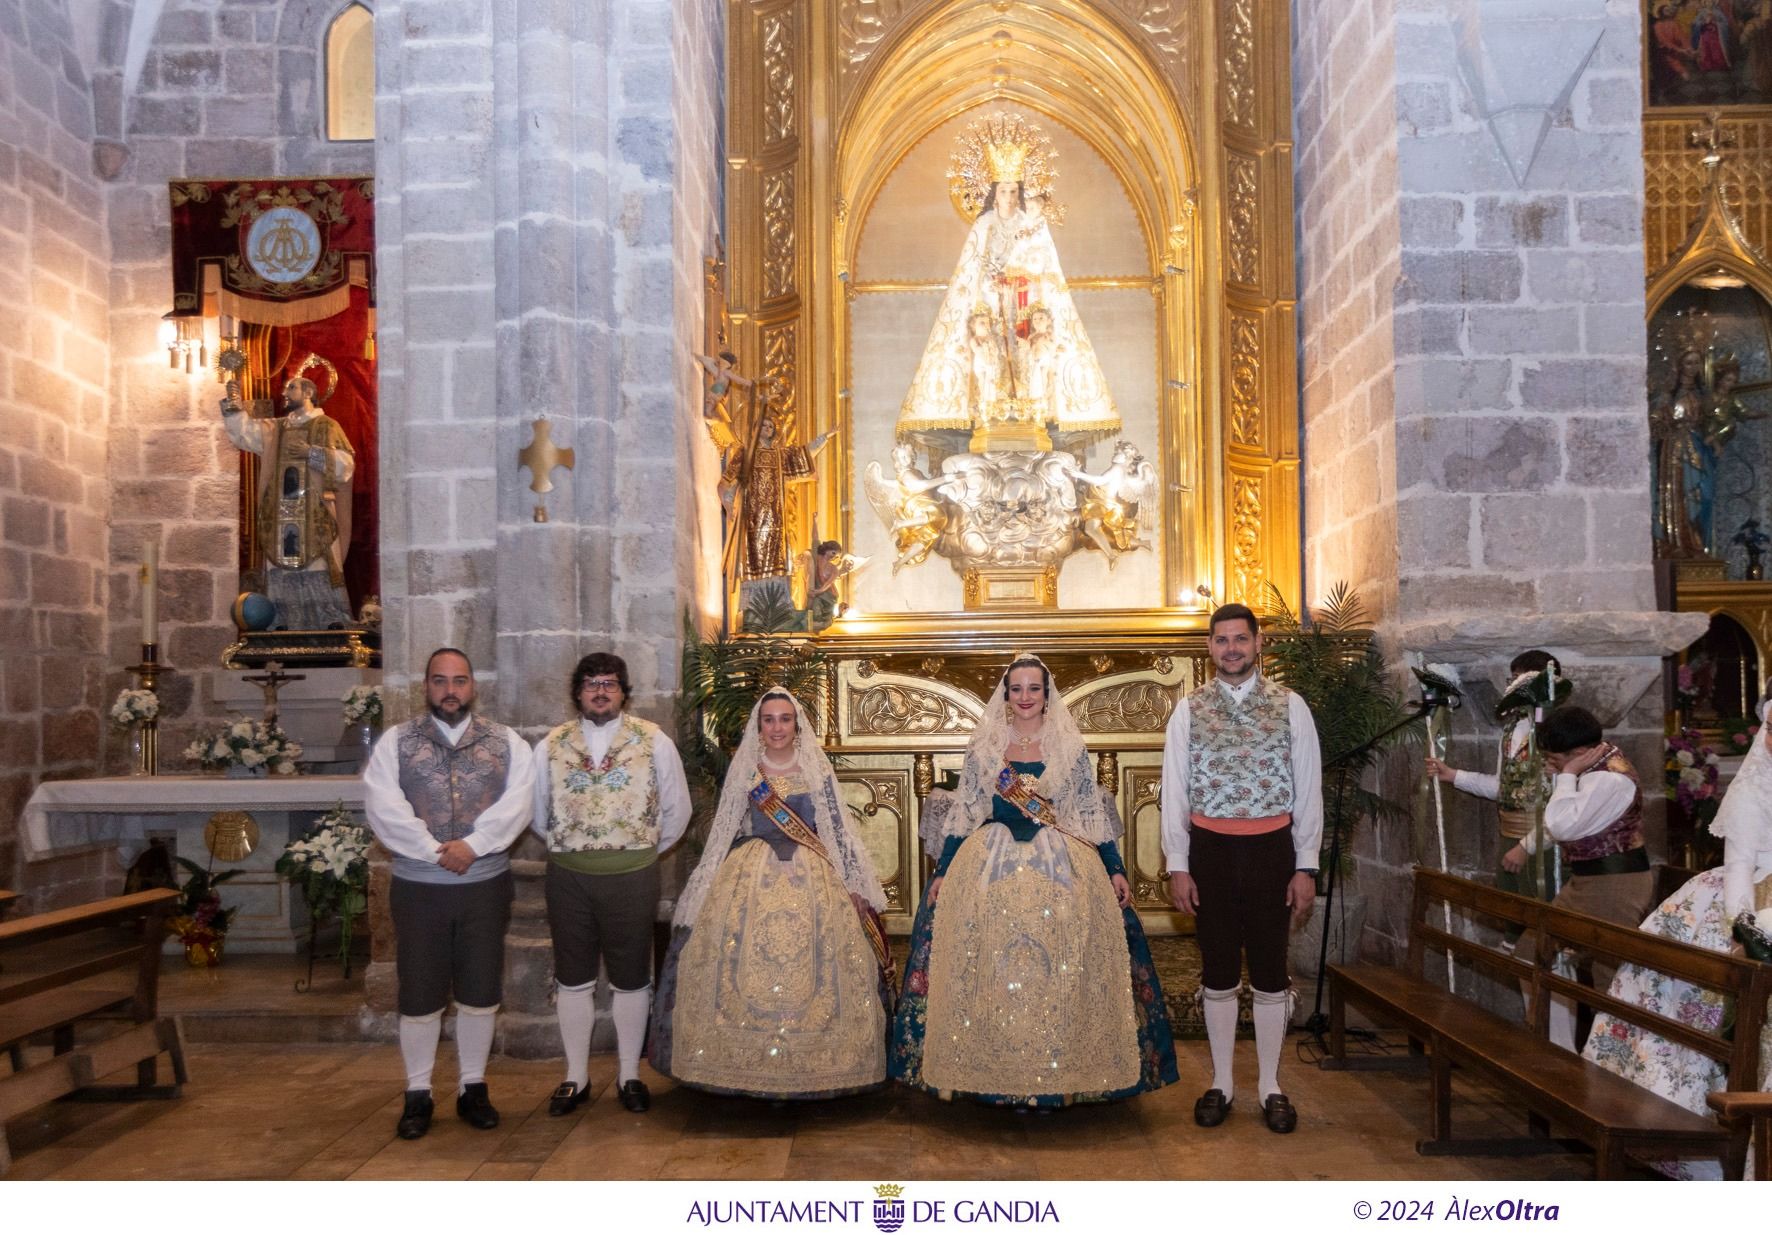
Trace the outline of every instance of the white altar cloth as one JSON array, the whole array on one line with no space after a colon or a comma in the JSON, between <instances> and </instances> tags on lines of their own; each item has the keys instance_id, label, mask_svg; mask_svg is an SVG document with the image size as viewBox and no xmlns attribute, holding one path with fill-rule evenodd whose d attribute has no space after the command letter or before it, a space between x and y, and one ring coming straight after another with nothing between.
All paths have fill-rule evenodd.
<instances>
[{"instance_id":1,"label":"white altar cloth","mask_svg":"<svg viewBox=\"0 0 1772 1235\"><path fill-rule=\"evenodd\" d=\"M168 815L208 814L222 810L323 813L339 802L360 812L365 797L361 777L308 775L243 778L163 775L80 779L40 783L27 803L21 821L22 847L27 860L42 860L73 849L115 844L125 865L146 846L148 833L169 828Z\"/></svg>"},{"instance_id":2,"label":"white altar cloth","mask_svg":"<svg viewBox=\"0 0 1772 1235\"><path fill-rule=\"evenodd\" d=\"M224 903L239 909L228 937L229 951L294 953L307 933L308 917L303 901L273 867L290 840L306 833L318 817L339 802L360 813L365 799L360 776L300 775L242 779L217 776L117 777L45 782L37 787L20 818L20 838L27 861L38 861L92 847L114 847L121 867L127 867L156 833L171 838L173 852L216 870L236 869L237 876L219 887ZM211 814L226 810L244 810L260 824L260 843L246 859L233 863L210 860L203 832Z\"/></svg>"}]
</instances>

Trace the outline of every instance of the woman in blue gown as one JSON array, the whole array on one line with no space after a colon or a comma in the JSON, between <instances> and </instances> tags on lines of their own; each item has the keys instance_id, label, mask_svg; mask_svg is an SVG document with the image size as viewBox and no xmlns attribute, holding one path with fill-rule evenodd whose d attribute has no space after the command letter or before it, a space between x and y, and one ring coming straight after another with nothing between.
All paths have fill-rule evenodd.
<instances>
[{"instance_id":1,"label":"woman in blue gown","mask_svg":"<svg viewBox=\"0 0 1772 1235\"><path fill-rule=\"evenodd\" d=\"M1111 798L1097 785L1081 735L1040 660L1024 655L1010 664L970 741L957 791L930 794L921 831L926 848L940 850L936 870L914 923L906 975L891 1033L890 1075L942 1098L965 1097L996 1106L1049 1107L1126 1097L1174 1082L1177 1076L1171 1027L1116 842L1123 828Z\"/></svg>"},{"instance_id":2,"label":"woman in blue gown","mask_svg":"<svg viewBox=\"0 0 1772 1235\"><path fill-rule=\"evenodd\" d=\"M884 898L873 864L841 800L836 778L808 717L789 693L773 689L760 699L731 765L704 853L677 903L671 944L661 971L653 1017L652 1066L686 1085L714 1092L780 1100L833 1097L877 1087L885 1081L885 1032L890 1008L889 957L877 915Z\"/></svg>"}]
</instances>

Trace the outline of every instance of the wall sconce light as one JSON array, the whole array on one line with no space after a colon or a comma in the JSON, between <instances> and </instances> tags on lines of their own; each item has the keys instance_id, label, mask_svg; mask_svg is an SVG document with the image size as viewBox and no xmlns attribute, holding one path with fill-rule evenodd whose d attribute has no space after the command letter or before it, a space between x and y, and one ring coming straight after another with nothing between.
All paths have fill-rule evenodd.
<instances>
[{"instance_id":1,"label":"wall sconce light","mask_svg":"<svg viewBox=\"0 0 1772 1235\"><path fill-rule=\"evenodd\" d=\"M194 372L197 366L207 367L207 351L203 335L203 318L195 314L180 314L175 311L162 315L159 331L159 341L168 351L170 368L176 370L182 366L187 374Z\"/></svg>"},{"instance_id":2,"label":"wall sconce light","mask_svg":"<svg viewBox=\"0 0 1772 1235\"><path fill-rule=\"evenodd\" d=\"M207 352L203 337L202 317L194 314L180 314L175 311L162 315L159 331L159 342L168 350L169 367L176 370L182 366L186 373L193 373L197 365L207 366Z\"/></svg>"}]
</instances>

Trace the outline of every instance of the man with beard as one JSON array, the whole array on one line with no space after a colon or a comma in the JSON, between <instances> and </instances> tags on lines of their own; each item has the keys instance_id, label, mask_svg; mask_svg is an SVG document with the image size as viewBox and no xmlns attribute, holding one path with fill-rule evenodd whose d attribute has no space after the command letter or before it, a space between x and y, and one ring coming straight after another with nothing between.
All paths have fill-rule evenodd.
<instances>
[{"instance_id":1,"label":"man with beard","mask_svg":"<svg viewBox=\"0 0 1772 1235\"><path fill-rule=\"evenodd\" d=\"M1217 675L1178 703L1167 728L1162 775L1161 827L1174 907L1195 916L1202 967L1203 1008L1214 1072L1212 1085L1195 1104L1196 1124L1217 1127L1232 1108L1232 1068L1242 964L1246 956L1252 995L1259 1075L1257 1094L1266 1124L1275 1133L1289 1133L1296 1127L1297 1113L1278 1086L1277 1071L1292 1004L1287 952L1289 927L1308 912L1313 901L1322 828L1321 757L1313 717L1302 698L1259 673L1261 638L1256 617L1247 607L1233 603L1216 609L1209 622L1208 650Z\"/></svg>"},{"instance_id":2,"label":"man with beard","mask_svg":"<svg viewBox=\"0 0 1772 1235\"><path fill-rule=\"evenodd\" d=\"M239 383L230 381L221 405L225 430L238 448L259 455L257 529L266 572L266 594L276 607L276 626L283 629L318 630L348 626L352 621L343 585L343 565L350 538L351 482L355 467L354 450L338 423L317 409L315 383L296 375L285 384L282 394L285 416L260 419L249 416L239 399Z\"/></svg>"},{"instance_id":3,"label":"man with beard","mask_svg":"<svg viewBox=\"0 0 1772 1235\"><path fill-rule=\"evenodd\" d=\"M578 717L551 730L536 746L534 827L550 848L545 890L555 960L556 1006L567 1075L550 1102L549 1115L567 1115L588 1100L588 1058L594 1023L594 995L599 962L607 969L618 1050L618 1097L627 1110L641 1113L650 1107L649 1091L637 1072L650 1009L654 924L659 894L658 857L682 836L692 809L678 750L657 726L623 711L631 689L625 660L600 651L583 657L572 672L569 694Z\"/></svg>"},{"instance_id":4,"label":"man with beard","mask_svg":"<svg viewBox=\"0 0 1772 1235\"><path fill-rule=\"evenodd\" d=\"M490 1102L485 1076L502 989L504 942L514 892L507 851L529 823L535 780L532 752L515 730L473 714L475 683L468 656L455 648L441 648L428 658L425 683L428 711L392 729L377 742L365 771L365 812L374 835L394 856L389 904L396 937L400 1047L407 1074L404 1109L396 1130L401 1139L416 1139L428 1132L433 1112L431 1078L445 1010L452 994L456 1003L456 1040L459 1065L457 1115L476 1129L495 1129L500 1117Z\"/></svg>"}]
</instances>

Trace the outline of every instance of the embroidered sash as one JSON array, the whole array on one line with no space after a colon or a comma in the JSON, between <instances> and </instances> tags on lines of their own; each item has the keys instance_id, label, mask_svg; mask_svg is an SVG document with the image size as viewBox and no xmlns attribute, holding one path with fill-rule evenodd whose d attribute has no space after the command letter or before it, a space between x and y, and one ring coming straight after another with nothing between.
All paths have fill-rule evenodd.
<instances>
[{"instance_id":1,"label":"embroidered sash","mask_svg":"<svg viewBox=\"0 0 1772 1235\"><path fill-rule=\"evenodd\" d=\"M996 786L998 794L1014 805L1036 823L1054 830L1093 849L1098 847L1058 823L1056 806L1051 800L1036 792L1033 787L1038 778L1018 772L1007 761L999 772Z\"/></svg>"},{"instance_id":2,"label":"embroidered sash","mask_svg":"<svg viewBox=\"0 0 1772 1235\"><path fill-rule=\"evenodd\" d=\"M996 785L997 793L1018 808L1033 821L1044 826L1057 827L1057 811L1052 801L1036 792L1033 787L1036 782L1036 778L1022 774L1006 763L999 772Z\"/></svg>"},{"instance_id":3,"label":"embroidered sash","mask_svg":"<svg viewBox=\"0 0 1772 1235\"><path fill-rule=\"evenodd\" d=\"M836 871L841 882L841 872L815 830L801 818L765 777L760 777L749 792L750 801L787 836L819 857ZM878 914L864 903L856 907L862 930L874 952L877 963L889 986L894 985L894 965Z\"/></svg>"}]
</instances>

